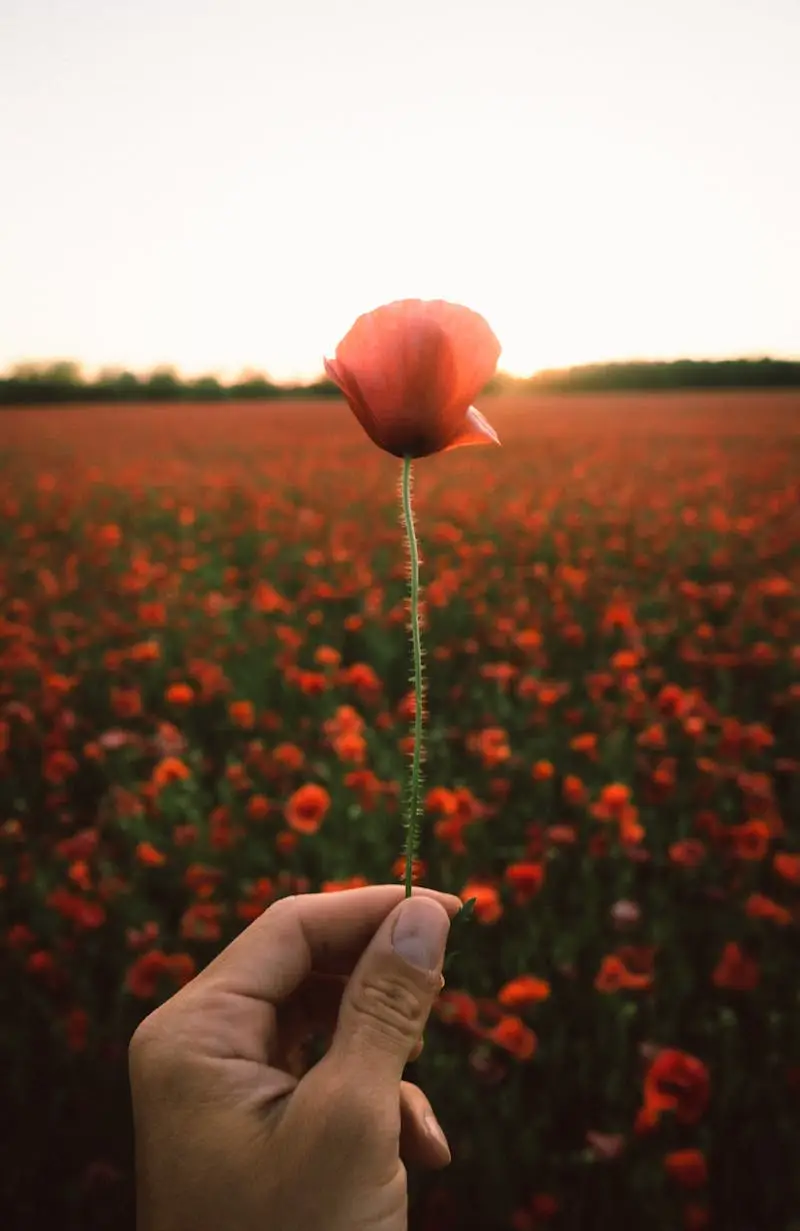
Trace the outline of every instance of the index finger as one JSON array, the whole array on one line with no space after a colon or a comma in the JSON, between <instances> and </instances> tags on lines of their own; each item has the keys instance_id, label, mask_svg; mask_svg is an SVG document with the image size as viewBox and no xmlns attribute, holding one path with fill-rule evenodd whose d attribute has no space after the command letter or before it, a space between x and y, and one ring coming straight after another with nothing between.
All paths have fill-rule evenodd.
<instances>
[{"instance_id":1,"label":"index finger","mask_svg":"<svg viewBox=\"0 0 800 1231\"><path fill-rule=\"evenodd\" d=\"M196 984L211 981L222 990L276 1005L288 996L313 972L349 975L382 922L405 897L403 885L377 885L332 893L304 894L280 900L271 906L221 953L196 980ZM414 887L412 895L431 897L440 902L452 920L463 903L457 896L422 887Z\"/></svg>"}]
</instances>

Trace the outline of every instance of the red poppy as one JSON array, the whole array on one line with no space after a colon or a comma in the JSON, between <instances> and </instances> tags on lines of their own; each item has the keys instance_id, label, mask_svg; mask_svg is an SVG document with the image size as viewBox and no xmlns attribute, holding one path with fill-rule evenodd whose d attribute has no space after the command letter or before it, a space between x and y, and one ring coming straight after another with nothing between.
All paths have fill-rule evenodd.
<instances>
[{"instance_id":1,"label":"red poppy","mask_svg":"<svg viewBox=\"0 0 800 1231\"><path fill-rule=\"evenodd\" d=\"M707 1108L710 1096L710 1081L708 1071L704 1063L696 1057L676 1049L667 1048L660 1051L655 1057L645 1078L644 1091L647 1126L655 1125L662 1111L673 1110L679 1122L689 1124L696 1123L702 1116Z\"/></svg>"},{"instance_id":2,"label":"red poppy","mask_svg":"<svg viewBox=\"0 0 800 1231\"><path fill-rule=\"evenodd\" d=\"M474 998L465 992L457 990L443 990L434 1004L434 1012L444 1022L456 1024L471 1028L477 1027L478 1021L478 1010Z\"/></svg>"},{"instance_id":3,"label":"red poppy","mask_svg":"<svg viewBox=\"0 0 800 1231\"><path fill-rule=\"evenodd\" d=\"M775 854L773 861L773 867L778 876L793 885L800 887L800 854L782 852Z\"/></svg>"},{"instance_id":4,"label":"red poppy","mask_svg":"<svg viewBox=\"0 0 800 1231\"><path fill-rule=\"evenodd\" d=\"M359 317L338 346L334 360L325 359L325 370L332 381L341 389L358 421L375 444L397 457L422 457L463 445L499 443L496 433L472 403L495 372L501 347L484 317L462 306L441 301L400 300L378 308Z\"/></svg>"},{"instance_id":5,"label":"red poppy","mask_svg":"<svg viewBox=\"0 0 800 1231\"><path fill-rule=\"evenodd\" d=\"M726 944L712 976L713 984L722 989L741 991L752 991L757 987L760 979L760 969L758 963L743 951L739 945L734 942Z\"/></svg>"},{"instance_id":6,"label":"red poppy","mask_svg":"<svg viewBox=\"0 0 800 1231\"><path fill-rule=\"evenodd\" d=\"M550 986L547 981L532 975L521 975L506 983L500 990L497 997L499 1003L508 1008L538 1003L547 999L550 994Z\"/></svg>"},{"instance_id":7,"label":"red poppy","mask_svg":"<svg viewBox=\"0 0 800 1231\"><path fill-rule=\"evenodd\" d=\"M152 844L146 841L138 842L135 853L137 861L144 866L158 866L163 865L166 861L166 856Z\"/></svg>"},{"instance_id":8,"label":"red poppy","mask_svg":"<svg viewBox=\"0 0 800 1231\"><path fill-rule=\"evenodd\" d=\"M752 893L745 902L745 912L748 917L765 919L783 927L791 925L793 918L792 912L767 896L760 893Z\"/></svg>"},{"instance_id":9,"label":"red poppy","mask_svg":"<svg viewBox=\"0 0 800 1231\"><path fill-rule=\"evenodd\" d=\"M497 1024L484 1032L484 1037L505 1050L519 1060L526 1060L531 1058L535 1052L538 1045L536 1034L515 1015L503 1016Z\"/></svg>"},{"instance_id":10,"label":"red poppy","mask_svg":"<svg viewBox=\"0 0 800 1231\"><path fill-rule=\"evenodd\" d=\"M707 1181L707 1166L705 1158L702 1152L696 1149L689 1148L671 1152L664 1157L664 1167L669 1177L678 1185L683 1188L692 1189L704 1186Z\"/></svg>"},{"instance_id":11,"label":"red poppy","mask_svg":"<svg viewBox=\"0 0 800 1231\"><path fill-rule=\"evenodd\" d=\"M479 922L490 924L494 923L501 917L503 910L498 892L494 885L478 882L470 882L464 886L459 895L464 903L471 898L475 899L474 911L475 917Z\"/></svg>"},{"instance_id":12,"label":"red poppy","mask_svg":"<svg viewBox=\"0 0 800 1231\"><path fill-rule=\"evenodd\" d=\"M511 886L516 904L523 905L532 899L542 888L545 878L545 865L539 862L520 862L507 865L503 878Z\"/></svg>"},{"instance_id":13,"label":"red poppy","mask_svg":"<svg viewBox=\"0 0 800 1231\"><path fill-rule=\"evenodd\" d=\"M330 806L330 796L325 788L316 784L305 784L292 794L285 806L284 813L290 828L300 833L311 834L317 831Z\"/></svg>"},{"instance_id":14,"label":"red poppy","mask_svg":"<svg viewBox=\"0 0 800 1231\"><path fill-rule=\"evenodd\" d=\"M606 994L615 993L621 990L647 990L652 986L653 977L651 972L640 973L630 970L625 961L618 954L609 954L604 957L599 971L595 979L594 986L600 992Z\"/></svg>"}]
</instances>

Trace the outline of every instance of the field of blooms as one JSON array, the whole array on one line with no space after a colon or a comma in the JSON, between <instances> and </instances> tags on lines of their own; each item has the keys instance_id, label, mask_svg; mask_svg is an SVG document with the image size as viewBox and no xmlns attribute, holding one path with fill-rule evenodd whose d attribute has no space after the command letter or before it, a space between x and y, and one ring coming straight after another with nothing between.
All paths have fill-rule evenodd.
<instances>
[{"instance_id":1,"label":"field of blooms","mask_svg":"<svg viewBox=\"0 0 800 1231\"><path fill-rule=\"evenodd\" d=\"M800 1191L800 395L787 392L501 399L485 406L504 447L460 450L416 464L415 495L425 603L429 720L420 880L477 900L474 919L462 925L416 1073L452 1142L453 1165L434 1177L414 1177L414 1231L615 1231L646 1226L651 1231L799 1231ZM369 443L343 403L7 410L0 417L0 1063L4 1133L0 1217L4 1230L125 1231L133 1226L126 1046L136 1023L280 895L398 879L410 724L406 583L395 461Z\"/></svg>"}]
</instances>

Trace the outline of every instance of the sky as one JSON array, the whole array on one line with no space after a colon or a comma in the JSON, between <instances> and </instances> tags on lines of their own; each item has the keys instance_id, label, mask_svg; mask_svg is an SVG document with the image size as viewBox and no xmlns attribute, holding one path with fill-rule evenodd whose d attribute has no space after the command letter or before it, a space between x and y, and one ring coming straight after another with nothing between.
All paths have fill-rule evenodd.
<instances>
[{"instance_id":1,"label":"sky","mask_svg":"<svg viewBox=\"0 0 800 1231\"><path fill-rule=\"evenodd\" d=\"M617 359L800 354L800 2L794 0L221 0L0 0L0 369L21 360L73 358L88 367L174 365L186 375L258 369L278 380L312 379L359 313L406 296L451 299L484 314L502 343L501 369L524 375L545 367Z\"/></svg>"}]
</instances>

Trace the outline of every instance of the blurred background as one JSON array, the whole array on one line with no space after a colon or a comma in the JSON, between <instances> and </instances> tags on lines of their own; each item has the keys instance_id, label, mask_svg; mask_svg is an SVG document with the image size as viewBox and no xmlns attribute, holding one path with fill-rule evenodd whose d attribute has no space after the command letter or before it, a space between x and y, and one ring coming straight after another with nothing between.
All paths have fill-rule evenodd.
<instances>
[{"instance_id":1,"label":"blurred background","mask_svg":"<svg viewBox=\"0 0 800 1231\"><path fill-rule=\"evenodd\" d=\"M396 507L397 465L365 438L322 366L358 315L399 297L446 298L480 311L502 342L499 370L478 401L503 445L424 459L414 469L426 621L429 725L419 881L475 899L415 1071L448 1132L455 1161L439 1177L412 1176L412 1228L585 1231L647 1224L657 1230L798 1231L800 1128L800 795L798 787L800 460L800 171L794 152L800 116L800 11L794 3L476 3L226 3L4 0L0 14L0 802L0 1069L10 1134L0 1186L2 1227L98 1231L135 1225L125 1049L135 1025L279 896L400 879L411 714L404 547Z\"/></svg>"}]
</instances>

